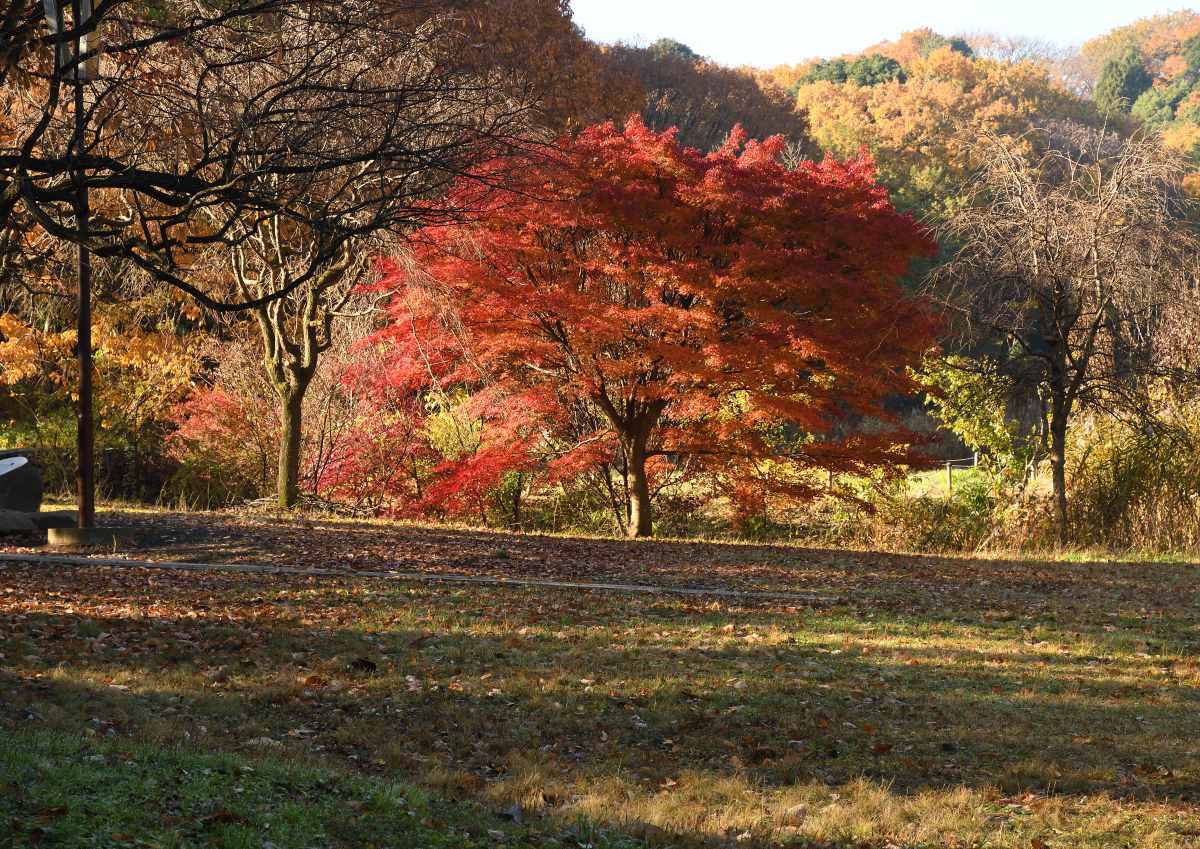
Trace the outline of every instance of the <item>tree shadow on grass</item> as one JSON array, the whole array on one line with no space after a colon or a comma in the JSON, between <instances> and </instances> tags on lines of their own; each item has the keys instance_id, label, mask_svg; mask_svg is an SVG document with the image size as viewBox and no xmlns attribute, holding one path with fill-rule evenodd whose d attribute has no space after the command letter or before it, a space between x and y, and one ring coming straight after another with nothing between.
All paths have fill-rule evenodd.
<instances>
[{"instance_id":1,"label":"tree shadow on grass","mask_svg":"<svg viewBox=\"0 0 1200 849\"><path fill-rule=\"evenodd\" d=\"M523 634L508 610L492 613L490 635L413 624L322 627L292 618L239 618L231 602L186 616L124 617L31 612L9 634L29 659L0 675L0 718L8 726L49 727L74 734L101 733L244 752L251 741L269 739L308 759L374 772L396 769L409 776L454 775L466 796L485 792L520 768L542 774L563 788L616 780L638 793L652 792L686 773L768 789L813 782L836 788L865 775L903 796L952 787L1200 799L1200 763L1180 743L1200 736L1195 687L1168 677L1138 682L1142 669L1131 658L1113 658L1099 669L1083 658L952 648L904 648L898 657L863 641L781 639L769 645L730 638L709 648L627 641L618 630L549 628ZM787 618L765 611L742 611L737 618L742 629L786 626ZM260 591L259 608L277 587L268 577L240 582L241 593ZM674 608L667 604L648 608L652 620ZM703 624L705 613L695 610L682 618Z\"/></svg>"}]
</instances>

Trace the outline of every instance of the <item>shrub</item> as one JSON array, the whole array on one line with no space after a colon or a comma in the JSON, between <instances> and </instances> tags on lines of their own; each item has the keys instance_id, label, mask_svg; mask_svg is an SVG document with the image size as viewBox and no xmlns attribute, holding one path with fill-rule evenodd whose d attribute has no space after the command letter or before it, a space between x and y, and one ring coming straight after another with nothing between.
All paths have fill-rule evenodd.
<instances>
[{"instance_id":1,"label":"shrub","mask_svg":"<svg viewBox=\"0 0 1200 849\"><path fill-rule=\"evenodd\" d=\"M1155 423L1128 423L1109 418L1093 420L1073 433L1075 455L1079 458L1071 472L1070 489L1072 496L1072 534L1076 543L1102 545L1117 550L1200 551L1200 417L1200 402L1193 400L1163 404L1161 420Z\"/></svg>"}]
</instances>

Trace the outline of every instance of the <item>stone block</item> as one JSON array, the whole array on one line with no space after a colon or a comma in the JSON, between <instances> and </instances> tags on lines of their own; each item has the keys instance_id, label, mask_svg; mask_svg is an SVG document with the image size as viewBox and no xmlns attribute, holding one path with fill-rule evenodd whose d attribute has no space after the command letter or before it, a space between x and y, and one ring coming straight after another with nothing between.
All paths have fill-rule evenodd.
<instances>
[{"instance_id":1,"label":"stone block","mask_svg":"<svg viewBox=\"0 0 1200 849\"><path fill-rule=\"evenodd\" d=\"M26 456L6 456L0 460L0 510L34 513L40 509L43 495L43 476L40 468Z\"/></svg>"}]
</instances>

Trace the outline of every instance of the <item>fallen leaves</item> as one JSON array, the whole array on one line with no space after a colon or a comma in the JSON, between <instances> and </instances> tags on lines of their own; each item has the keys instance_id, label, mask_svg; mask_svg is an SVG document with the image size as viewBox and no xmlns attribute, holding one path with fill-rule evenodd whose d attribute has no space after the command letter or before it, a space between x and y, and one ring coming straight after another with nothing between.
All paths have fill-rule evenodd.
<instances>
[{"instance_id":1,"label":"fallen leaves","mask_svg":"<svg viewBox=\"0 0 1200 849\"><path fill-rule=\"evenodd\" d=\"M275 756L283 751L370 772L453 773L466 795L485 797L531 760L557 785L541 798L567 799L639 787L686 801L693 781L746 777L757 804L781 788L841 784L866 776L904 793L935 787L1055 790L1142 812L1144 797L1173 798L1200 780L1200 755L1176 744L1196 736L1191 696L1200 679L1195 651L1200 615L1192 605L1200 576L1166 567L1164 572L1117 566L1093 583L1090 570L1065 566L1067 579L1036 578L1045 566L948 559L879 560L865 577L863 561L748 546L713 546L718 578L736 562L752 563L750 580L812 581L836 588L854 607L797 611L793 605L470 587L425 586L325 577L150 572L145 570L9 568L0 573L0 691L0 727L82 727L100 739L150 738ZM595 543L602 569L659 568L669 581L698 573L702 559L677 572L669 557L706 548L612 544L645 560L608 558L608 543ZM987 813L1011 822L1037 819L1036 804L1016 796L1012 810L990 799ZM512 539L506 568L522 573L534 540ZM1032 611L1011 621L983 614L1000 608ZM812 806L807 824L789 828L817 828L822 808ZM549 558L533 568L574 570ZM446 530L441 537L446 553L458 537Z\"/></svg>"}]
</instances>

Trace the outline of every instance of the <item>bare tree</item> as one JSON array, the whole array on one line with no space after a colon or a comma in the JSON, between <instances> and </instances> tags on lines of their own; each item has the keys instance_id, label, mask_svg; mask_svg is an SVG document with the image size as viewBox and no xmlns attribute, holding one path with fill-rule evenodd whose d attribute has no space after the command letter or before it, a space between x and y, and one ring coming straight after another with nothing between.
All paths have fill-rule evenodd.
<instances>
[{"instance_id":1,"label":"bare tree","mask_svg":"<svg viewBox=\"0 0 1200 849\"><path fill-rule=\"evenodd\" d=\"M358 288L372 276L375 258L389 252L390 239L421 223L448 221L470 213L472 193L459 190L447 197L447 180L467 173L481 159L509 152L511 145L494 146L495 130L529 107L526 91L489 76L481 61L459 72L447 67L445 52L459 46L453 19L431 18L420 23L408 38L390 40L390 50L376 55L325 51L321 35L329 26L321 20L306 27L295 25L278 37L287 47L268 60L242 69L235 82L247 93L268 90L303 73L304 67L317 66L332 77L330 86L361 79L387 97L377 114L361 115L340 103L341 93L332 96L322 146L331 156L289 190L304 201L312 221L336 233L343 225L351 235L327 258L322 229L300 225L282 211L266 211L248 219L222 207L209 209L213 228L226 228L238 297L251 308L260 332L264 367L279 406L280 434L277 495L281 509L295 506L299 492L304 399L322 354L333 344L334 324L344 318ZM390 133L403 136L408 150L423 152L398 170L374 157L376 140ZM490 181L503 172L489 169Z\"/></svg>"},{"instance_id":2,"label":"bare tree","mask_svg":"<svg viewBox=\"0 0 1200 849\"><path fill-rule=\"evenodd\" d=\"M456 221L471 213L473 193L448 189L473 175L480 192L505 179L502 169L473 170L482 159L511 161L527 150L536 106L530 83L514 64L483 62L464 9L450 0L178 0L148 10L137 0L100 0L89 19L43 24L40 1L21 0L0 22L2 73L20 83L4 87L0 130L0 270L20 277L31 268L28 233L44 233L61 244L81 245L81 257L118 258L151 280L168 283L216 312L253 311L261 331L266 369L281 405L280 502L290 507L296 499L303 397L338 314L370 265L369 246L426 225ZM65 50L81 32L90 38L76 56ZM82 438L91 428L81 411L81 458L90 454ZM74 75L85 66L87 83L77 86ZM76 89L72 103L60 96L64 87Z\"/></svg>"},{"instance_id":3,"label":"bare tree","mask_svg":"<svg viewBox=\"0 0 1200 849\"><path fill-rule=\"evenodd\" d=\"M1147 383L1166 369L1157 340L1174 303L1182 296L1197 254L1197 241L1186 219L1188 207L1179 189L1180 163L1166 155L1156 139L1145 135L1126 140L1094 131L1038 133L1035 155L1024 155L1010 139L982 138L986 164L978 176L970 202L947 223L942 234L949 244L958 246L956 257L933 277L933 291L962 320L964 329L996 342L1009 353L1018 373L1041 398L1052 475L1056 522L1060 543L1067 543L1069 526L1066 474L1067 428L1078 410L1139 411Z\"/></svg>"},{"instance_id":4,"label":"bare tree","mask_svg":"<svg viewBox=\"0 0 1200 849\"><path fill-rule=\"evenodd\" d=\"M299 493L304 399L318 370L319 358L334 344L336 324L351 315L365 313L363 296L356 297L356 290L371 279L380 240L345 245L340 257L326 266L323 272L298 289L289 289L292 273L304 267L314 246L306 244L290 245L278 220L261 223L256 234L232 250L232 268L238 292L246 301L261 301L265 296L286 291L286 295L251 308L259 332L262 358L261 363L275 397L280 424L276 492L280 508L289 509L296 505Z\"/></svg>"},{"instance_id":5,"label":"bare tree","mask_svg":"<svg viewBox=\"0 0 1200 849\"><path fill-rule=\"evenodd\" d=\"M215 311L231 311L266 303L321 276L347 243L386 230L400 230L455 218L462 211L433 201L484 154L509 153L523 142L533 102L513 69L483 70L469 55L452 3L427 0L195 0L166 3L153 15L137 0L101 0L85 29L103 32L103 51L82 103L86 121L75 122L76 107L63 96L64 83L91 54L71 58L60 68L54 51L73 37L70 21L56 34L39 24L40 2L16 0L21 9L3 31L6 80L0 105L0 231L26 233L33 225L66 242L83 242L96 257L123 256L153 278L173 285ZM235 297L219 281L192 274L197 257L217 247L234 250L268 217L286 221L289 228L308 231L309 263L290 278L289 288L249 301ZM76 209L79 190L86 187L94 201L92 226L81 226Z\"/></svg>"},{"instance_id":6,"label":"bare tree","mask_svg":"<svg viewBox=\"0 0 1200 849\"><path fill-rule=\"evenodd\" d=\"M1013 36L987 32L979 32L966 35L966 40L977 57L1003 62L1008 64L1033 63L1046 69L1064 88L1083 98L1090 98L1096 81L1097 72L1086 58L1082 56L1078 46L1064 46L1048 40L1024 36Z\"/></svg>"},{"instance_id":7,"label":"bare tree","mask_svg":"<svg viewBox=\"0 0 1200 849\"><path fill-rule=\"evenodd\" d=\"M1013 64L1028 62L1053 68L1072 54L1073 50L1048 40L1023 36L1014 36L988 32L977 32L964 37L977 57Z\"/></svg>"}]
</instances>

